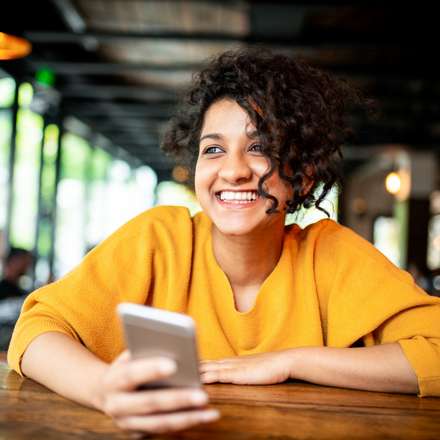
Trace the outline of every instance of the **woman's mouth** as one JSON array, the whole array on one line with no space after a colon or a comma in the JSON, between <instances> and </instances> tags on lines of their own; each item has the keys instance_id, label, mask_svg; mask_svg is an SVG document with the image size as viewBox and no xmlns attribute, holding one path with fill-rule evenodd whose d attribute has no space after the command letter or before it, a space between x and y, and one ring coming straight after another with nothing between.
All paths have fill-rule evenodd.
<instances>
[{"instance_id":1,"label":"woman's mouth","mask_svg":"<svg viewBox=\"0 0 440 440\"><path fill-rule=\"evenodd\" d=\"M253 190L249 190L245 191L220 191L215 193L216 198L220 203L222 205L236 206L237 207L253 205L260 197L257 191Z\"/></svg>"}]
</instances>

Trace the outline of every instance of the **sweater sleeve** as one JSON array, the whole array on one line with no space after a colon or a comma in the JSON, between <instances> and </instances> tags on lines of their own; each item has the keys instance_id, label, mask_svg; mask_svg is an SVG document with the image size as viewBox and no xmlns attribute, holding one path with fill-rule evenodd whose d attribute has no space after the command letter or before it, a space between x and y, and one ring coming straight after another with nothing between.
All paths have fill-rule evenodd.
<instances>
[{"instance_id":1,"label":"sweater sleeve","mask_svg":"<svg viewBox=\"0 0 440 440\"><path fill-rule=\"evenodd\" d=\"M440 299L429 295L417 286L409 273L400 269L393 264L372 245L352 231L331 221L324 221L317 242L316 252L318 264L316 276L319 281L321 291L325 292L327 316L327 346L349 347L359 340L363 340L365 345L399 342L418 379L420 396L436 395L440 397Z\"/></svg>"},{"instance_id":2,"label":"sweater sleeve","mask_svg":"<svg viewBox=\"0 0 440 440\"><path fill-rule=\"evenodd\" d=\"M121 327L115 309L119 302L125 301L143 304L147 302L152 276L152 269L155 246L154 234L152 230L152 218L158 213L156 208L136 217L123 226L91 251L75 269L59 280L43 287L30 294L23 305L21 314L16 324L8 352L8 362L11 368L21 374L20 364L22 355L33 339L45 332L61 332L80 342L92 352L105 361L110 362L123 348L123 340Z\"/></svg>"}]
</instances>

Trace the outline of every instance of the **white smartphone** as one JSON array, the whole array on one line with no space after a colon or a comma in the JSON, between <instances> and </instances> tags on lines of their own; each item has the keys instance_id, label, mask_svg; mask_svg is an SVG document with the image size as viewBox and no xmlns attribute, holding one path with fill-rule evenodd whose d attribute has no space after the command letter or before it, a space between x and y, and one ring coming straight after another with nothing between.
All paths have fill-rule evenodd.
<instances>
[{"instance_id":1,"label":"white smartphone","mask_svg":"<svg viewBox=\"0 0 440 440\"><path fill-rule=\"evenodd\" d=\"M198 365L199 364L196 343L195 324L192 318L186 315L142 305L130 303L120 303L117 308L118 313L122 321L126 343L133 359L161 356L173 359L177 365L177 369L175 373L163 380L153 382L146 384L141 388L184 387L201 387Z\"/></svg>"}]
</instances>

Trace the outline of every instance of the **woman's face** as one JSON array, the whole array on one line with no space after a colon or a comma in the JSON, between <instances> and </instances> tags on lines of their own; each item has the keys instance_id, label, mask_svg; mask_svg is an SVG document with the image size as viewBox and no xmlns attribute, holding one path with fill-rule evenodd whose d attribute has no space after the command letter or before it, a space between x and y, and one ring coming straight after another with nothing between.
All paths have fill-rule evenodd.
<instances>
[{"instance_id":1,"label":"woman's face","mask_svg":"<svg viewBox=\"0 0 440 440\"><path fill-rule=\"evenodd\" d=\"M195 173L195 184L196 194L202 208L220 232L230 235L243 235L256 232L264 233L276 227L280 228L284 227L286 201L292 197L292 189L275 172L264 184L265 191L276 197L279 202L279 213L266 215L266 210L273 206L271 201L257 194L259 178L269 170L269 160L261 152L261 147L253 125L246 111L233 100L221 99L210 106L204 116L199 145L199 152Z\"/></svg>"}]
</instances>

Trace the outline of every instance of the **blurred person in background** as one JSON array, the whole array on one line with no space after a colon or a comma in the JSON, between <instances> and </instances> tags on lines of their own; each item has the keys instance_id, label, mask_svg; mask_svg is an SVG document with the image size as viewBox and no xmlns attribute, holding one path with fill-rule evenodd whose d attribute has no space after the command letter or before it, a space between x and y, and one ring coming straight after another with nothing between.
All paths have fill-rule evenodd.
<instances>
[{"instance_id":1,"label":"blurred person in background","mask_svg":"<svg viewBox=\"0 0 440 440\"><path fill-rule=\"evenodd\" d=\"M12 247L7 254L3 267L3 276L0 282L0 300L12 297L24 297L28 292L20 286L20 280L28 271L32 267L33 261L33 253L25 249Z\"/></svg>"},{"instance_id":2,"label":"blurred person in background","mask_svg":"<svg viewBox=\"0 0 440 440\"><path fill-rule=\"evenodd\" d=\"M3 266L3 276L0 282L0 351L5 351L8 347L15 323L19 315L21 307L28 293L20 284L21 279L29 270L33 266L33 253L25 249L12 247L7 254Z\"/></svg>"}]
</instances>

